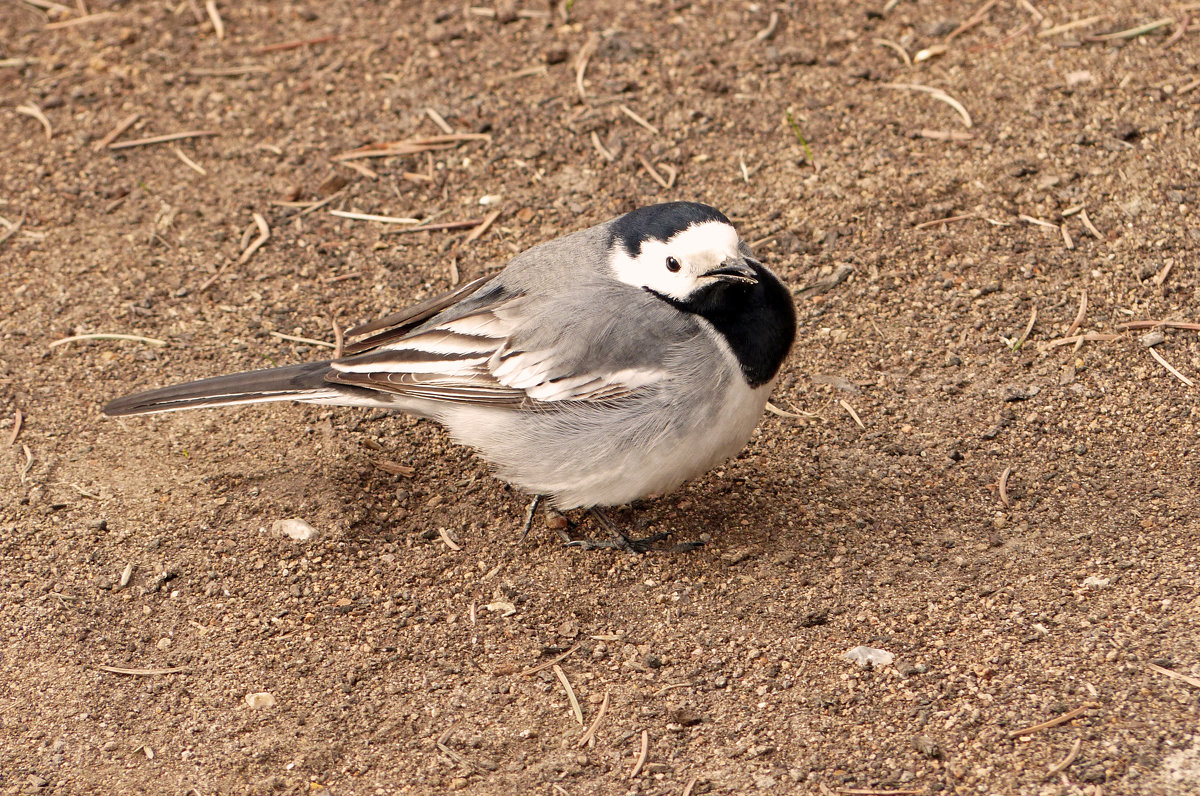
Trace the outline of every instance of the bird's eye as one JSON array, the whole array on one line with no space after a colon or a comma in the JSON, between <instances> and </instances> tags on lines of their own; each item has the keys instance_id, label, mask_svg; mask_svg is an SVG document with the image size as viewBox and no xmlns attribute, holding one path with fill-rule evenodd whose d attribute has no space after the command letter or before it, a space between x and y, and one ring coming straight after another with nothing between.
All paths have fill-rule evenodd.
<instances>
[{"instance_id":1,"label":"bird's eye","mask_svg":"<svg viewBox=\"0 0 1200 796\"><path fill-rule=\"evenodd\" d=\"M681 269L681 263L674 257L668 257L666 261L666 266L667 270L673 273L679 272Z\"/></svg>"}]
</instances>

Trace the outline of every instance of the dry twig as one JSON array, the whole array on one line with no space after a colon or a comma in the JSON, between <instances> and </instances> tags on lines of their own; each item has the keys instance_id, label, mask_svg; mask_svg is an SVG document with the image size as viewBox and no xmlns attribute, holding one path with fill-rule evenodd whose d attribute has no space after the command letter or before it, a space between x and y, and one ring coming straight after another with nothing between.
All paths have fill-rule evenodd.
<instances>
[{"instance_id":1,"label":"dry twig","mask_svg":"<svg viewBox=\"0 0 1200 796\"><path fill-rule=\"evenodd\" d=\"M93 150L98 151L102 150L108 146L140 119L141 113L134 113L124 118L107 134L93 145Z\"/></svg>"},{"instance_id":2,"label":"dry twig","mask_svg":"<svg viewBox=\"0 0 1200 796\"><path fill-rule=\"evenodd\" d=\"M1047 777L1051 777L1067 769L1078 757L1082 743L1082 737L1075 740L1070 751L1064 759L1053 765L1047 771Z\"/></svg>"},{"instance_id":3,"label":"dry twig","mask_svg":"<svg viewBox=\"0 0 1200 796\"><path fill-rule=\"evenodd\" d=\"M1085 318L1088 304L1087 294L1085 290L1080 296L1080 304L1075 318L1065 334L1066 338L1074 335L1081 326Z\"/></svg>"},{"instance_id":4,"label":"dry twig","mask_svg":"<svg viewBox=\"0 0 1200 796\"><path fill-rule=\"evenodd\" d=\"M255 50L255 54L265 54L295 49L311 45L325 43L333 41L339 37L335 34L331 34L308 39L289 41L265 46Z\"/></svg>"},{"instance_id":5,"label":"dry twig","mask_svg":"<svg viewBox=\"0 0 1200 796\"><path fill-rule=\"evenodd\" d=\"M1014 738L1035 733L1043 730L1052 728L1068 722L1080 716L1087 710L1092 708L1099 707L1098 703L1090 702L1084 704L1079 707L1050 720L1009 732L1007 737Z\"/></svg>"},{"instance_id":6,"label":"dry twig","mask_svg":"<svg viewBox=\"0 0 1200 796\"><path fill-rule=\"evenodd\" d=\"M873 40L876 45L885 47L890 49L897 53L903 61L906 67L910 67L914 64L911 58L903 47L897 43L886 39L878 38Z\"/></svg>"},{"instance_id":7,"label":"dry twig","mask_svg":"<svg viewBox=\"0 0 1200 796\"><path fill-rule=\"evenodd\" d=\"M148 145L164 143L198 137L219 135L219 131L211 130L196 130L150 137L116 143L111 143L106 146L110 150L117 150Z\"/></svg>"},{"instance_id":8,"label":"dry twig","mask_svg":"<svg viewBox=\"0 0 1200 796\"><path fill-rule=\"evenodd\" d=\"M218 40L223 40L225 33L225 27L220 14L216 6L215 0L206 0L205 5L206 12L213 26L215 34Z\"/></svg>"},{"instance_id":9,"label":"dry twig","mask_svg":"<svg viewBox=\"0 0 1200 796\"><path fill-rule=\"evenodd\" d=\"M202 176L207 176L207 171L190 158L183 152L179 149L177 145L172 145L172 150L177 157L188 167L195 171Z\"/></svg>"},{"instance_id":10,"label":"dry twig","mask_svg":"<svg viewBox=\"0 0 1200 796\"><path fill-rule=\"evenodd\" d=\"M860 428L865 430L865 425L853 407L844 399L840 399L839 404L847 411L854 421Z\"/></svg>"},{"instance_id":11,"label":"dry twig","mask_svg":"<svg viewBox=\"0 0 1200 796\"><path fill-rule=\"evenodd\" d=\"M1152 663L1146 663L1147 668L1158 673L1188 684L1196 688L1200 688L1200 678L1192 677Z\"/></svg>"},{"instance_id":12,"label":"dry twig","mask_svg":"<svg viewBox=\"0 0 1200 796\"><path fill-rule=\"evenodd\" d=\"M620 104L618 107L620 111L640 126L657 136L661 134L658 128L624 104Z\"/></svg>"},{"instance_id":13,"label":"dry twig","mask_svg":"<svg viewBox=\"0 0 1200 796\"><path fill-rule=\"evenodd\" d=\"M943 90L918 84L885 83L882 87L891 89L917 91L928 94L932 97L949 105L958 113L967 128L971 128L973 124L971 116L962 104Z\"/></svg>"},{"instance_id":14,"label":"dry twig","mask_svg":"<svg viewBox=\"0 0 1200 796\"><path fill-rule=\"evenodd\" d=\"M1126 330L1155 328L1159 327L1170 328L1193 331L1200 331L1200 323L1195 323L1179 321L1163 320L1143 320L1139 321L1134 321L1118 323L1116 328Z\"/></svg>"},{"instance_id":15,"label":"dry twig","mask_svg":"<svg viewBox=\"0 0 1200 796\"><path fill-rule=\"evenodd\" d=\"M254 222L259 230L259 236L245 248L238 260L239 265L245 264L253 255L256 251L270 239L271 235L270 229L264 217L256 211L253 215Z\"/></svg>"},{"instance_id":16,"label":"dry twig","mask_svg":"<svg viewBox=\"0 0 1200 796\"><path fill-rule=\"evenodd\" d=\"M432 107L426 107L425 112L434 124L446 134L451 136L455 133L454 129L446 122L445 118Z\"/></svg>"},{"instance_id":17,"label":"dry twig","mask_svg":"<svg viewBox=\"0 0 1200 796\"><path fill-rule=\"evenodd\" d=\"M631 778L637 778L641 772L648 758L649 742L648 735L648 731L643 730L641 734L641 743L640 750L633 769L631 773Z\"/></svg>"},{"instance_id":18,"label":"dry twig","mask_svg":"<svg viewBox=\"0 0 1200 796\"><path fill-rule=\"evenodd\" d=\"M134 668L120 667L105 665L96 665L95 668L102 671L118 674L136 676L154 676L178 673L188 671L188 667L154 668Z\"/></svg>"},{"instance_id":19,"label":"dry twig","mask_svg":"<svg viewBox=\"0 0 1200 796\"><path fill-rule=\"evenodd\" d=\"M73 342L91 340L123 340L140 342L157 346L165 346L167 342L158 339L134 335L111 333L91 333L67 337L48 343L50 348Z\"/></svg>"},{"instance_id":20,"label":"dry twig","mask_svg":"<svg viewBox=\"0 0 1200 796\"><path fill-rule=\"evenodd\" d=\"M961 215L946 217L919 223L914 226L915 230L925 229L930 227L952 223L954 222L976 218L975 214L964 214Z\"/></svg>"},{"instance_id":21,"label":"dry twig","mask_svg":"<svg viewBox=\"0 0 1200 796\"><path fill-rule=\"evenodd\" d=\"M577 746L582 747L592 743L599 726L607 711L610 703L610 693L606 692L599 710L592 723L580 738Z\"/></svg>"},{"instance_id":22,"label":"dry twig","mask_svg":"<svg viewBox=\"0 0 1200 796\"><path fill-rule=\"evenodd\" d=\"M13 427L4 446L11 447L16 441L22 428L24 416L21 410L17 409L14 415Z\"/></svg>"},{"instance_id":23,"label":"dry twig","mask_svg":"<svg viewBox=\"0 0 1200 796\"><path fill-rule=\"evenodd\" d=\"M562 668L556 664L552 666L553 672L566 691L569 702L573 713L578 723L582 726L584 722L582 711L574 691Z\"/></svg>"},{"instance_id":24,"label":"dry twig","mask_svg":"<svg viewBox=\"0 0 1200 796\"><path fill-rule=\"evenodd\" d=\"M328 212L335 217L351 220L369 221L387 224L408 225L414 225L422 223L420 219L407 217L399 217L361 213L338 210L332 210Z\"/></svg>"},{"instance_id":25,"label":"dry twig","mask_svg":"<svg viewBox=\"0 0 1200 796\"><path fill-rule=\"evenodd\" d=\"M15 109L18 113L32 117L40 123L44 128L46 139L51 140L53 133L53 129L49 120L37 105L30 103L19 105Z\"/></svg>"},{"instance_id":26,"label":"dry twig","mask_svg":"<svg viewBox=\"0 0 1200 796\"><path fill-rule=\"evenodd\" d=\"M483 221L468 234L464 240L465 243L471 243L482 237L499 217L503 211L500 208L488 214Z\"/></svg>"},{"instance_id":27,"label":"dry twig","mask_svg":"<svg viewBox=\"0 0 1200 796\"><path fill-rule=\"evenodd\" d=\"M1007 508L1011 508L1011 502L1007 490L1007 486L1010 475L1012 471L1012 467L1008 466L1001 474L998 485L998 491L1002 504Z\"/></svg>"},{"instance_id":28,"label":"dry twig","mask_svg":"<svg viewBox=\"0 0 1200 796\"><path fill-rule=\"evenodd\" d=\"M1148 349L1150 353L1165 369L1188 387L1195 387L1194 381L1180 372L1165 359L1154 347Z\"/></svg>"},{"instance_id":29,"label":"dry twig","mask_svg":"<svg viewBox=\"0 0 1200 796\"><path fill-rule=\"evenodd\" d=\"M579 645L577 642L576 644L550 661L524 670L519 673L520 676L528 676L552 667L560 663L572 654L578 649Z\"/></svg>"},{"instance_id":30,"label":"dry twig","mask_svg":"<svg viewBox=\"0 0 1200 796\"><path fill-rule=\"evenodd\" d=\"M460 544L457 543L450 535L446 528L442 527L439 527L438 532L441 539L452 551L459 551L462 549Z\"/></svg>"},{"instance_id":31,"label":"dry twig","mask_svg":"<svg viewBox=\"0 0 1200 796\"><path fill-rule=\"evenodd\" d=\"M600 39L598 34L592 33L581 48L577 57L575 65L575 85L581 101L586 101L587 97L584 84L584 78L589 61L599 45Z\"/></svg>"},{"instance_id":32,"label":"dry twig","mask_svg":"<svg viewBox=\"0 0 1200 796\"><path fill-rule=\"evenodd\" d=\"M1055 26L1040 31L1036 34L1038 38L1045 38L1069 32L1078 28L1095 24L1108 18L1108 15L1095 15Z\"/></svg>"},{"instance_id":33,"label":"dry twig","mask_svg":"<svg viewBox=\"0 0 1200 796\"><path fill-rule=\"evenodd\" d=\"M671 185L668 180L662 177L654 167L640 152L637 157L642 166L655 182L665 189L670 189Z\"/></svg>"}]
</instances>

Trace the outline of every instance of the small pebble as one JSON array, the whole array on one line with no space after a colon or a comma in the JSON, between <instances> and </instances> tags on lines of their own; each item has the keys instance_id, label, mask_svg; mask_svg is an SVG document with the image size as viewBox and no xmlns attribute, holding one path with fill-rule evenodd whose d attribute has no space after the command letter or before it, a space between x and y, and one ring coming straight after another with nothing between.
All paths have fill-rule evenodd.
<instances>
[{"instance_id":1,"label":"small pebble","mask_svg":"<svg viewBox=\"0 0 1200 796\"><path fill-rule=\"evenodd\" d=\"M892 664L894 660L894 655L884 650L865 646L858 646L851 649L842 655L843 660L857 664L863 667L872 666L876 668Z\"/></svg>"},{"instance_id":2,"label":"small pebble","mask_svg":"<svg viewBox=\"0 0 1200 796\"><path fill-rule=\"evenodd\" d=\"M317 533L316 529L303 519L293 518L292 519L278 520L271 525L271 532L277 535L288 537L296 541L308 541L315 537Z\"/></svg>"},{"instance_id":3,"label":"small pebble","mask_svg":"<svg viewBox=\"0 0 1200 796\"><path fill-rule=\"evenodd\" d=\"M257 709L270 708L275 706L276 700L270 692L258 692L254 693L248 693L244 698L247 705L253 709Z\"/></svg>"}]
</instances>

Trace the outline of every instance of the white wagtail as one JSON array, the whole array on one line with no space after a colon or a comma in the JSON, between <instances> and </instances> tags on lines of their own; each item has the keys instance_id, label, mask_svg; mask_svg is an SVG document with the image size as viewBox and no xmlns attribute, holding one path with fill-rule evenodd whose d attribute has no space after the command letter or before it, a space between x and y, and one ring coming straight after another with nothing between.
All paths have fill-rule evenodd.
<instances>
[{"instance_id":1,"label":"white wagtail","mask_svg":"<svg viewBox=\"0 0 1200 796\"><path fill-rule=\"evenodd\" d=\"M515 256L498 275L476 279L448 293L347 332L355 341L336 359L215 377L118 398L104 407L105 414L119 416L211 406L290 400L318 404L381 407L432 419L445 426L456 441L475 448L503 480L535 496L548 496L558 510L618 505L670 491L740 452L757 424L795 335L796 319L792 295L776 276L754 257L725 214L701 203L673 202L640 208L605 223L541 244Z\"/></svg>"}]
</instances>

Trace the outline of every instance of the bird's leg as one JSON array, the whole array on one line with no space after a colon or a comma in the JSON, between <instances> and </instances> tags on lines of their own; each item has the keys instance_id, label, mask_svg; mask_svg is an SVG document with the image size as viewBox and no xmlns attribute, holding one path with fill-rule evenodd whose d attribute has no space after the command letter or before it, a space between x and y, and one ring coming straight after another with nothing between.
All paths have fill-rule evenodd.
<instances>
[{"instance_id":1,"label":"bird's leg","mask_svg":"<svg viewBox=\"0 0 1200 796\"><path fill-rule=\"evenodd\" d=\"M688 542L665 547L653 547L654 544L669 537L670 533L662 532L640 539L631 538L619 529L600 509L593 507L590 512L600 525L616 538L611 540L575 540L567 542L568 546L576 546L587 550L598 549L623 549L634 553L657 552L682 552L695 549L702 546L703 542Z\"/></svg>"},{"instance_id":2,"label":"bird's leg","mask_svg":"<svg viewBox=\"0 0 1200 796\"><path fill-rule=\"evenodd\" d=\"M531 530L537 509L544 497L540 494L534 496L532 501L526 511L525 517L520 538L520 542L524 542Z\"/></svg>"}]
</instances>

